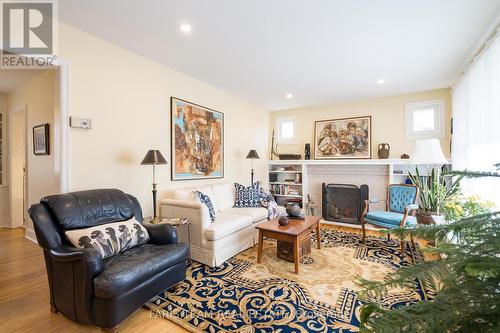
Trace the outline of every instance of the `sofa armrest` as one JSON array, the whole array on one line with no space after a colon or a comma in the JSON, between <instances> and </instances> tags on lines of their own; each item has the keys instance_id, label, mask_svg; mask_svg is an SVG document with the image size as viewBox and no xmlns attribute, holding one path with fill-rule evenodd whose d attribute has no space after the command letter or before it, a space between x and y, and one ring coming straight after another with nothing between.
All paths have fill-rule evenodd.
<instances>
[{"instance_id":1,"label":"sofa armrest","mask_svg":"<svg viewBox=\"0 0 500 333\"><path fill-rule=\"evenodd\" d=\"M201 207L201 203L197 201L189 200L168 199L163 199L160 204L162 205L174 207L178 207L196 209L200 209Z\"/></svg>"},{"instance_id":2,"label":"sofa armrest","mask_svg":"<svg viewBox=\"0 0 500 333\"><path fill-rule=\"evenodd\" d=\"M209 227L211 224L209 216L208 209L198 201L194 201L170 199L163 199L160 204L160 214L162 218L188 218L191 223L191 245L202 247L205 239L203 235L205 229Z\"/></svg>"},{"instance_id":3,"label":"sofa armrest","mask_svg":"<svg viewBox=\"0 0 500 333\"><path fill-rule=\"evenodd\" d=\"M160 224L156 224L146 223L144 226L148 232L150 237L150 243L158 245L163 245L174 244L178 242L178 237L177 230L171 225L164 223Z\"/></svg>"}]
</instances>

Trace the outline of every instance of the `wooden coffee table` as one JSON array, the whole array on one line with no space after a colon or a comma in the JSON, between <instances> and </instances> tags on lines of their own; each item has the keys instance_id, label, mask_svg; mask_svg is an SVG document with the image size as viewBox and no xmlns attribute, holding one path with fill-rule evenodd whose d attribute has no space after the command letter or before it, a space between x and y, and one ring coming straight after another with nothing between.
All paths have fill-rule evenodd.
<instances>
[{"instance_id":1,"label":"wooden coffee table","mask_svg":"<svg viewBox=\"0 0 500 333\"><path fill-rule=\"evenodd\" d=\"M269 221L260 224L255 228L259 230L259 240L257 258L257 262L260 263L262 256L263 238L266 237L282 241L293 243L294 255L295 273L299 274L299 248L301 243L309 238L313 229L316 228L317 248L321 250L320 227L320 222L321 217L315 216L306 216L304 220L300 220L290 219L288 226L280 226L278 223L278 217Z\"/></svg>"}]
</instances>

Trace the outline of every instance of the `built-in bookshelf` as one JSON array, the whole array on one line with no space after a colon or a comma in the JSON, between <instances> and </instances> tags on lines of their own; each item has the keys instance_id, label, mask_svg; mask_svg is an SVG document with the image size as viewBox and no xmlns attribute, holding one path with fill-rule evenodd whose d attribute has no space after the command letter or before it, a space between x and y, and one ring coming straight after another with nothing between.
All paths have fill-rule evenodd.
<instances>
[{"instance_id":1,"label":"built-in bookshelf","mask_svg":"<svg viewBox=\"0 0 500 333\"><path fill-rule=\"evenodd\" d=\"M269 165L269 177L268 179L269 187L275 198L278 204L284 206L288 202L293 201L298 202L302 207L303 203L304 186L303 182L304 180L303 165L301 164L283 163L285 164L275 164Z\"/></svg>"},{"instance_id":2,"label":"built-in bookshelf","mask_svg":"<svg viewBox=\"0 0 500 333\"><path fill-rule=\"evenodd\" d=\"M391 184L396 184L400 183L401 184L408 183L409 179L408 173L415 175L416 173L416 169L418 168L419 173L421 177L427 177L429 176L434 165L419 165L407 163L400 164L392 164L390 171ZM446 167L451 167L451 165L447 163ZM443 167L443 165L438 165L439 168Z\"/></svg>"}]
</instances>

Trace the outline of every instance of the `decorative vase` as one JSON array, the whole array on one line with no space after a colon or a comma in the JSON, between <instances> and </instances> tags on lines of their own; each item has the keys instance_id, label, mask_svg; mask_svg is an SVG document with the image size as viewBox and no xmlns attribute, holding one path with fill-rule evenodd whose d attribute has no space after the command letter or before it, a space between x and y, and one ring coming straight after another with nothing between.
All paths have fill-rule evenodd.
<instances>
[{"instance_id":1,"label":"decorative vase","mask_svg":"<svg viewBox=\"0 0 500 333\"><path fill-rule=\"evenodd\" d=\"M284 216L279 218L278 222L280 226L285 226L289 224L289 220L288 217Z\"/></svg>"},{"instance_id":2,"label":"decorative vase","mask_svg":"<svg viewBox=\"0 0 500 333\"><path fill-rule=\"evenodd\" d=\"M306 143L305 146L305 154L304 156L305 160L310 160L311 156L310 144L308 143Z\"/></svg>"},{"instance_id":3,"label":"decorative vase","mask_svg":"<svg viewBox=\"0 0 500 333\"><path fill-rule=\"evenodd\" d=\"M418 224L422 224L426 225L433 224L438 224L444 220L444 217L440 214L436 212L432 212L426 211L419 209L418 212L417 216L417 220Z\"/></svg>"},{"instance_id":4,"label":"decorative vase","mask_svg":"<svg viewBox=\"0 0 500 333\"><path fill-rule=\"evenodd\" d=\"M379 159L386 159L389 157L390 153L390 145L387 143L380 143L378 146L378 155Z\"/></svg>"},{"instance_id":5,"label":"decorative vase","mask_svg":"<svg viewBox=\"0 0 500 333\"><path fill-rule=\"evenodd\" d=\"M289 216L290 217L294 218L295 217L300 217L302 211L298 203L294 202L289 202L286 207L286 211Z\"/></svg>"}]
</instances>

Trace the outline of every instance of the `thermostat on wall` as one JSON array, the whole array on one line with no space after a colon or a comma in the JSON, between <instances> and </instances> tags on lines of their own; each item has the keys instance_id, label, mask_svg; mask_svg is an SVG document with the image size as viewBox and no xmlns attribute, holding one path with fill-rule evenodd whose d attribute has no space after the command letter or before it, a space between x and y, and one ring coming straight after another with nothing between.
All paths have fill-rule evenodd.
<instances>
[{"instance_id":1,"label":"thermostat on wall","mask_svg":"<svg viewBox=\"0 0 500 333\"><path fill-rule=\"evenodd\" d=\"M70 127L77 128L87 129L91 129L92 128L92 124L91 119L87 118L73 117L72 115L70 118Z\"/></svg>"}]
</instances>

